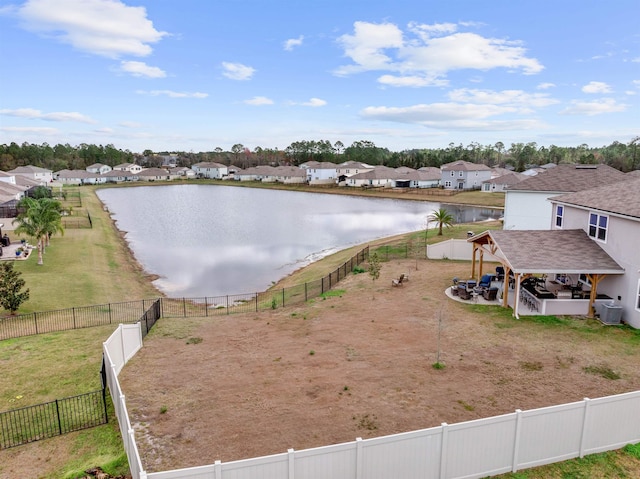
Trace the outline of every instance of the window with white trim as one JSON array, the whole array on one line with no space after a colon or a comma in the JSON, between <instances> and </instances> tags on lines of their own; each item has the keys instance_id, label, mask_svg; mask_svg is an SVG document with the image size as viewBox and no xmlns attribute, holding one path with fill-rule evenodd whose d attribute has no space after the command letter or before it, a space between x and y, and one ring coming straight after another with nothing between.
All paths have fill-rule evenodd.
<instances>
[{"instance_id":1,"label":"window with white trim","mask_svg":"<svg viewBox=\"0 0 640 479\"><path fill-rule=\"evenodd\" d=\"M452 169L451 174L452 178L455 174L455 173Z\"/></svg>"},{"instance_id":2,"label":"window with white trim","mask_svg":"<svg viewBox=\"0 0 640 479\"><path fill-rule=\"evenodd\" d=\"M459 171L459 177L463 177L464 176L464 172L463 171Z\"/></svg>"},{"instance_id":3,"label":"window with white trim","mask_svg":"<svg viewBox=\"0 0 640 479\"><path fill-rule=\"evenodd\" d=\"M589 224L588 235L593 238L602 241L606 241L608 221L608 216L604 215L600 215L595 213L590 213L589 218Z\"/></svg>"},{"instance_id":4,"label":"window with white trim","mask_svg":"<svg viewBox=\"0 0 640 479\"><path fill-rule=\"evenodd\" d=\"M564 209L562 205L556 205L556 216L555 223L558 228L562 228L563 224L563 209Z\"/></svg>"},{"instance_id":5,"label":"window with white trim","mask_svg":"<svg viewBox=\"0 0 640 479\"><path fill-rule=\"evenodd\" d=\"M450 181L445 181L445 187L450 187L452 186L452 182Z\"/></svg>"}]
</instances>

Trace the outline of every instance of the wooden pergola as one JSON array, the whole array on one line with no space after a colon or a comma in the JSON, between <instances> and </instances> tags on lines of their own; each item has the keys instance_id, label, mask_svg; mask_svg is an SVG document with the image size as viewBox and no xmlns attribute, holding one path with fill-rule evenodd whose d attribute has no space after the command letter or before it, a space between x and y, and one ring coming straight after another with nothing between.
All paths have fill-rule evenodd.
<instances>
[{"instance_id":1,"label":"wooden pergola","mask_svg":"<svg viewBox=\"0 0 640 479\"><path fill-rule=\"evenodd\" d=\"M505 271L505 282L513 274L515 282L514 316L518 316L518 299L522 280L532 276L542 274L570 274L585 275L591 285L589 301L589 317L593 317L598 285L606 276L613 274L624 274L624 269L620 266L592 239L582 229L573 230L489 230L468 239L473 245L471 277L479 279L483 274L485 255L500 263ZM505 287L503 291L502 306L507 308L509 288Z\"/></svg>"}]
</instances>

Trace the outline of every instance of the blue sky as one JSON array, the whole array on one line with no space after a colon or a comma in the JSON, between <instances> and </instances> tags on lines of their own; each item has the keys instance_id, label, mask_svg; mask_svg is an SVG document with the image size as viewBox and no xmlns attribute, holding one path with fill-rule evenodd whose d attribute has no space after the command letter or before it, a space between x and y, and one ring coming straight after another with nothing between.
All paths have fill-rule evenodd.
<instances>
[{"instance_id":1,"label":"blue sky","mask_svg":"<svg viewBox=\"0 0 640 479\"><path fill-rule=\"evenodd\" d=\"M617 141L626 143L640 134L640 5L637 0L534 0L424 0L420 1L332 0L52 0L0 1L0 143L107 144L133 151L210 151L240 143L252 150L257 147L286 149L294 141L315 140L341 141L345 146L363 139L394 151L415 148L437 148L474 142L484 145L536 142L540 146L601 146Z\"/></svg>"}]
</instances>

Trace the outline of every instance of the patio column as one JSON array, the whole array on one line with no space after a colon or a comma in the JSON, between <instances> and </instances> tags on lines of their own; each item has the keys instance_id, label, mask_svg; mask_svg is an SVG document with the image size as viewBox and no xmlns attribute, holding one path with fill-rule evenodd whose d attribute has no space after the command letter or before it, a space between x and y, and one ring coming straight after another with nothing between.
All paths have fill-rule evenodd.
<instances>
[{"instance_id":1,"label":"patio column","mask_svg":"<svg viewBox=\"0 0 640 479\"><path fill-rule=\"evenodd\" d=\"M508 298L509 284L510 268L507 266L503 264L504 269L503 288L503 302L502 306L507 308L508 304ZM515 304L514 302L514 306L515 308Z\"/></svg>"},{"instance_id":2,"label":"patio column","mask_svg":"<svg viewBox=\"0 0 640 479\"><path fill-rule=\"evenodd\" d=\"M474 242L473 241L472 258L472 262L471 273L470 278L474 278L475 276L476 252L477 253L478 245Z\"/></svg>"},{"instance_id":3,"label":"patio column","mask_svg":"<svg viewBox=\"0 0 640 479\"><path fill-rule=\"evenodd\" d=\"M597 297L597 286L601 279L602 279L607 275L591 274L587 274L587 278L588 278L591 284L591 289L590 293L588 317L593 319L595 311L594 304Z\"/></svg>"}]
</instances>

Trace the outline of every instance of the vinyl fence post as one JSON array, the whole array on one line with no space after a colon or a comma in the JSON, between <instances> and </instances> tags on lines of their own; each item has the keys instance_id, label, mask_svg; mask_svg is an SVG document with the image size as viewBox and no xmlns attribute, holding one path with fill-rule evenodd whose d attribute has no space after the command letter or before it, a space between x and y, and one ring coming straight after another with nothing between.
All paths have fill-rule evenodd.
<instances>
[{"instance_id":1,"label":"vinyl fence post","mask_svg":"<svg viewBox=\"0 0 640 479\"><path fill-rule=\"evenodd\" d=\"M446 464L447 441L448 437L448 423L441 423L442 434L441 443L440 466L440 479L443 479L447 477Z\"/></svg>"},{"instance_id":2,"label":"vinyl fence post","mask_svg":"<svg viewBox=\"0 0 640 479\"><path fill-rule=\"evenodd\" d=\"M216 460L214 464L214 469L215 479L222 479L222 464L220 460Z\"/></svg>"},{"instance_id":3,"label":"vinyl fence post","mask_svg":"<svg viewBox=\"0 0 640 479\"><path fill-rule=\"evenodd\" d=\"M516 472L518 468L518 461L520 442L521 429L522 417L522 412L520 409L516 409L515 436L514 445L512 459L512 472Z\"/></svg>"},{"instance_id":4,"label":"vinyl fence post","mask_svg":"<svg viewBox=\"0 0 640 479\"><path fill-rule=\"evenodd\" d=\"M295 462L294 449L291 448L287 450L288 458L288 479L295 479Z\"/></svg>"},{"instance_id":5,"label":"vinyl fence post","mask_svg":"<svg viewBox=\"0 0 640 479\"><path fill-rule=\"evenodd\" d=\"M363 441L361 437L356 437L356 468L355 479L363 479Z\"/></svg>"},{"instance_id":6,"label":"vinyl fence post","mask_svg":"<svg viewBox=\"0 0 640 479\"><path fill-rule=\"evenodd\" d=\"M591 401L589 398L584 398L584 411L582 428L581 435L579 457L583 459L584 455L585 443L587 439L586 434L589 417L589 412Z\"/></svg>"}]
</instances>

